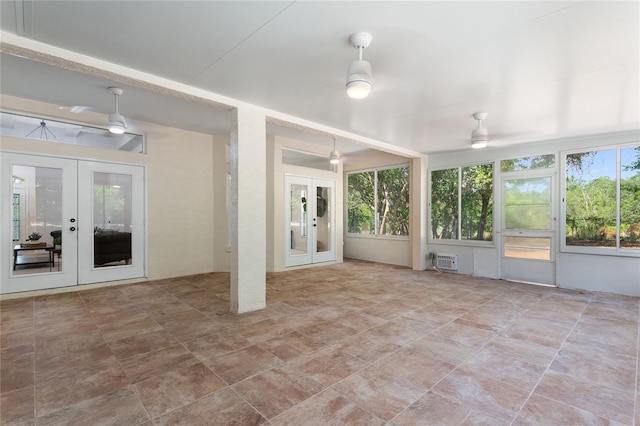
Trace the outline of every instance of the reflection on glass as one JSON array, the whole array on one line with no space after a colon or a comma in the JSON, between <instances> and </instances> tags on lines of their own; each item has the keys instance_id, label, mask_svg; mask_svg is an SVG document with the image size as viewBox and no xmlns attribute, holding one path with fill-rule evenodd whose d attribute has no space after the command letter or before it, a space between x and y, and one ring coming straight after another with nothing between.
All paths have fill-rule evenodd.
<instances>
[{"instance_id":1,"label":"reflection on glass","mask_svg":"<svg viewBox=\"0 0 640 426\"><path fill-rule=\"evenodd\" d=\"M13 194L12 217L12 243L13 247L12 270L13 275L22 275L57 271L60 266L61 257L54 254L54 240L56 233L60 232L62 227L62 169L53 168L12 165L12 186Z\"/></svg>"},{"instance_id":2,"label":"reflection on glass","mask_svg":"<svg viewBox=\"0 0 640 426\"><path fill-rule=\"evenodd\" d=\"M376 229L374 207L375 209L375 181L374 183L375 176L374 171L368 171L366 172L352 173L348 175L348 208L347 206L348 221L347 225L349 233L362 234L375 234Z\"/></svg>"},{"instance_id":3,"label":"reflection on glass","mask_svg":"<svg viewBox=\"0 0 640 426\"><path fill-rule=\"evenodd\" d=\"M547 154L549 155L544 155L505 160L501 160L501 171L503 172L518 171L551 168L555 165L555 154Z\"/></svg>"},{"instance_id":4,"label":"reflection on glass","mask_svg":"<svg viewBox=\"0 0 640 426\"><path fill-rule=\"evenodd\" d=\"M405 236L409 235L409 167L400 167L377 171L377 195L378 235L398 235Z\"/></svg>"},{"instance_id":5,"label":"reflection on glass","mask_svg":"<svg viewBox=\"0 0 640 426\"><path fill-rule=\"evenodd\" d=\"M431 177L431 234L433 239L458 239L458 184L459 180L458 173L459 169L455 168L454 169L438 170L432 172Z\"/></svg>"},{"instance_id":6,"label":"reflection on glass","mask_svg":"<svg viewBox=\"0 0 640 426\"><path fill-rule=\"evenodd\" d=\"M331 242L331 227L331 188L327 187L317 187L316 202L316 226L316 238L317 242L316 253L332 251Z\"/></svg>"},{"instance_id":7,"label":"reflection on glass","mask_svg":"<svg viewBox=\"0 0 640 426\"><path fill-rule=\"evenodd\" d=\"M551 239L546 237L528 237L504 236L504 257L537 260L551 260Z\"/></svg>"},{"instance_id":8,"label":"reflection on glass","mask_svg":"<svg viewBox=\"0 0 640 426\"><path fill-rule=\"evenodd\" d=\"M493 207L493 164L485 164L462 168L461 177L461 238L464 240L477 240L492 241L493 237L492 229Z\"/></svg>"},{"instance_id":9,"label":"reflection on glass","mask_svg":"<svg viewBox=\"0 0 640 426\"><path fill-rule=\"evenodd\" d=\"M621 168L620 191L620 247L626 249L640 250L640 146L625 148L621 149Z\"/></svg>"},{"instance_id":10,"label":"reflection on glass","mask_svg":"<svg viewBox=\"0 0 640 426\"><path fill-rule=\"evenodd\" d=\"M307 185L293 184L290 187L290 254L294 255L307 254L307 208L308 202Z\"/></svg>"},{"instance_id":11,"label":"reflection on glass","mask_svg":"<svg viewBox=\"0 0 640 426\"><path fill-rule=\"evenodd\" d=\"M132 176L123 174L103 173L95 172L94 176L93 189L93 216L94 238L94 267L114 266L131 263L132 203Z\"/></svg>"},{"instance_id":12,"label":"reflection on glass","mask_svg":"<svg viewBox=\"0 0 640 426\"><path fill-rule=\"evenodd\" d=\"M584 152L567 155L566 160L566 245L608 248L615 249L617 232L616 215L616 189L617 171L616 148L607 150Z\"/></svg>"},{"instance_id":13,"label":"reflection on glass","mask_svg":"<svg viewBox=\"0 0 640 426\"><path fill-rule=\"evenodd\" d=\"M505 199L504 203L505 225L506 229L518 229L547 230L551 229L550 188L551 180L548 176L544 178L516 179L505 181L504 188Z\"/></svg>"}]
</instances>

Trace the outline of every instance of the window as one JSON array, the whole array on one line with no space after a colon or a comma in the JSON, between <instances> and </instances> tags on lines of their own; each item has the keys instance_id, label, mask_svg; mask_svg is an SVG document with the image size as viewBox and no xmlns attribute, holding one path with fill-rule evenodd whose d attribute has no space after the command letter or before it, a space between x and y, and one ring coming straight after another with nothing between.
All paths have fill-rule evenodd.
<instances>
[{"instance_id":1,"label":"window","mask_svg":"<svg viewBox=\"0 0 640 426\"><path fill-rule=\"evenodd\" d=\"M0 135L39 140L58 143L93 147L104 149L126 151L140 153L144 153L144 139L142 135L126 132L122 134L114 134L105 129L81 124L65 122L44 118L27 116L27 115L5 112L0 112Z\"/></svg>"},{"instance_id":2,"label":"window","mask_svg":"<svg viewBox=\"0 0 640 426\"><path fill-rule=\"evenodd\" d=\"M378 169L348 174L347 227L348 233L358 234L394 236L409 236L409 166L392 168Z\"/></svg>"},{"instance_id":3,"label":"window","mask_svg":"<svg viewBox=\"0 0 640 426\"><path fill-rule=\"evenodd\" d=\"M431 238L436 239L459 240L472 240L493 241L493 164L484 164L471 166L440 170L436 170L431 173Z\"/></svg>"},{"instance_id":4,"label":"window","mask_svg":"<svg viewBox=\"0 0 640 426\"><path fill-rule=\"evenodd\" d=\"M636 250L640 253L640 145L638 146L612 148L567 154L565 158L566 176L565 182L564 217L565 247L577 251L614 252L621 250Z\"/></svg>"}]
</instances>

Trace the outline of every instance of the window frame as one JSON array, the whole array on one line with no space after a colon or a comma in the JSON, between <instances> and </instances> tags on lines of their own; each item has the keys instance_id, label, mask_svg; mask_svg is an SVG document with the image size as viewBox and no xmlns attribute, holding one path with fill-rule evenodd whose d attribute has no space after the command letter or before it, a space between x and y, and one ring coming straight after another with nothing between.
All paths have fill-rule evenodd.
<instances>
[{"instance_id":1,"label":"window frame","mask_svg":"<svg viewBox=\"0 0 640 426\"><path fill-rule=\"evenodd\" d=\"M411 192L412 188L411 181L411 167L410 163L401 163L399 164L361 169L346 172L345 185L345 201L344 228L346 236L356 238L371 238L397 240L409 240L411 233L411 222L409 219L409 228L408 235L397 235L379 234L379 223L377 210L378 202L378 171L391 170L391 169L408 168L409 200L409 207L411 210ZM375 229L373 234L351 233L348 226L349 216L348 204L349 194L349 175L370 172L374 172L374 203L377 209L374 212Z\"/></svg>"},{"instance_id":2,"label":"window frame","mask_svg":"<svg viewBox=\"0 0 640 426\"><path fill-rule=\"evenodd\" d=\"M440 244L466 246L485 247L489 248L496 247L496 240L497 236L496 227L497 212L496 211L496 170L498 169L500 160L485 161L444 166L429 169L427 174L428 179L427 184L427 243L436 245ZM493 167L492 200L493 205L491 218L492 220L492 240L488 241L484 240L462 239L462 221L460 220L462 208L462 187L461 183L462 175L462 169L476 166L489 165L490 163ZM436 171L448 170L457 169L458 182L457 185L458 207L458 239L439 239L433 238L431 230L432 216L432 173Z\"/></svg>"},{"instance_id":3,"label":"window frame","mask_svg":"<svg viewBox=\"0 0 640 426\"><path fill-rule=\"evenodd\" d=\"M610 145L599 145L577 149L561 151L559 164L563 164L560 168L560 219L559 224L560 252L564 253L597 255L640 258L640 250L620 247L619 231L620 227L621 202L620 197L621 196L620 185L622 164L621 153L621 149L640 147L640 141ZM611 248L570 245L566 243L566 181L567 176L566 163L567 155L597 151L605 151L608 150L616 150L616 231L617 235L616 240L616 246Z\"/></svg>"},{"instance_id":4,"label":"window frame","mask_svg":"<svg viewBox=\"0 0 640 426\"><path fill-rule=\"evenodd\" d=\"M92 143L86 144L61 140L52 140L35 137L6 134L3 133L2 127L0 127L0 136L10 138L17 138L37 141L47 143L85 147L110 151L118 151L141 155L147 155L147 139L145 133L134 132L127 130L121 135L111 134L106 126L73 120L61 117L55 117L45 114L36 114L29 112L21 112L10 109L0 108L0 114L5 114L14 116L42 121L47 121L51 123L58 123L64 126L73 126L102 131L106 135L110 137L119 138L129 136L137 137L141 138L140 151L115 149L102 146L97 146ZM37 126L32 132L37 129Z\"/></svg>"}]
</instances>

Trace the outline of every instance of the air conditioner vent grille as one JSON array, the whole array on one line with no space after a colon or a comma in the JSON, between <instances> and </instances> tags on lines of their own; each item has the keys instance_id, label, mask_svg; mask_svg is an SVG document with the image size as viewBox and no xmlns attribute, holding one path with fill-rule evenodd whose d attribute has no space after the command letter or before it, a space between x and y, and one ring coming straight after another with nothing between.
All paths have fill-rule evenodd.
<instances>
[{"instance_id":1,"label":"air conditioner vent grille","mask_svg":"<svg viewBox=\"0 0 640 426\"><path fill-rule=\"evenodd\" d=\"M436 266L440 269L444 270L457 271L458 269L458 256L455 254L449 254L439 253L436 257Z\"/></svg>"}]
</instances>

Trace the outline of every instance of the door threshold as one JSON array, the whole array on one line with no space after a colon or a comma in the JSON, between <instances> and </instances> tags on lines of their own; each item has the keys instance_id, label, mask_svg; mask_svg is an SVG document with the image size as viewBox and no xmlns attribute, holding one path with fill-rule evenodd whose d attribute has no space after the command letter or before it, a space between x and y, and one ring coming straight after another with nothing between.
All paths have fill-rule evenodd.
<instances>
[{"instance_id":1,"label":"door threshold","mask_svg":"<svg viewBox=\"0 0 640 426\"><path fill-rule=\"evenodd\" d=\"M548 284L535 282L519 280L504 278L501 279L512 282L533 285L545 287L557 288L557 285Z\"/></svg>"}]
</instances>

